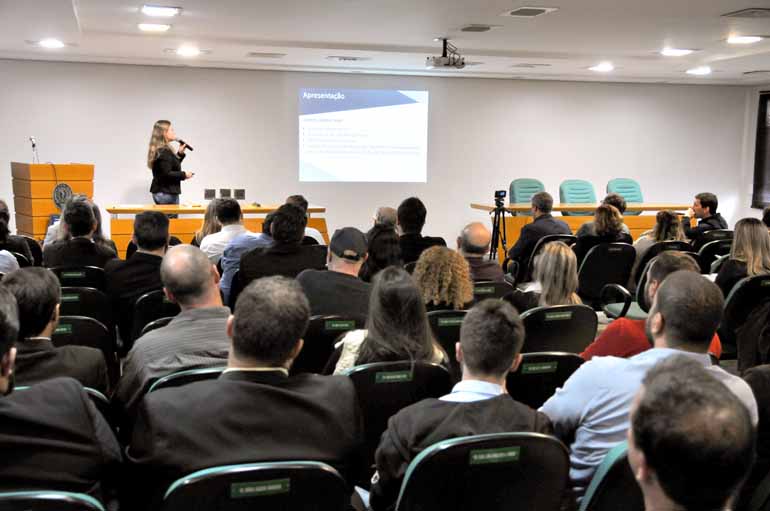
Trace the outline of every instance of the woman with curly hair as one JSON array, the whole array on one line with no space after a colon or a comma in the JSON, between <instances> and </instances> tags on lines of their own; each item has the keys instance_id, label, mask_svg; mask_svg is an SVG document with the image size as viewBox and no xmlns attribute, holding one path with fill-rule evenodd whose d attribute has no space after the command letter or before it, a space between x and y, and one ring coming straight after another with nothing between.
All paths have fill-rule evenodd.
<instances>
[{"instance_id":1,"label":"woman with curly hair","mask_svg":"<svg viewBox=\"0 0 770 511\"><path fill-rule=\"evenodd\" d=\"M591 248L599 244L617 242L632 244L633 240L631 236L623 231L623 219L618 209L614 206L607 204L601 204L595 211L594 218L595 234L591 233L586 235L578 235L577 241L573 247L577 260L578 268Z\"/></svg>"},{"instance_id":2,"label":"woman with curly hair","mask_svg":"<svg viewBox=\"0 0 770 511\"><path fill-rule=\"evenodd\" d=\"M473 297L473 284L470 277L470 269L467 261L462 255L446 247L434 246L424 251L420 256L414 269L413 276L428 311L441 310L460 310L465 309L472 305Z\"/></svg>"}]
</instances>

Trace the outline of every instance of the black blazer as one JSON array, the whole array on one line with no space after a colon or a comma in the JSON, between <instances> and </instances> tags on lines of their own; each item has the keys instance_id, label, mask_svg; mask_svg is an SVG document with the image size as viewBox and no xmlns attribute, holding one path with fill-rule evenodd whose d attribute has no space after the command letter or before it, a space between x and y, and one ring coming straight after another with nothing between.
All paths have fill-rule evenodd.
<instances>
[{"instance_id":1,"label":"black blazer","mask_svg":"<svg viewBox=\"0 0 770 511\"><path fill-rule=\"evenodd\" d=\"M401 250L403 263L406 264L412 262L417 261L424 250L433 246L442 246L446 247L446 241L440 237L430 237L419 234L404 234L399 237L399 242Z\"/></svg>"},{"instance_id":2,"label":"black blazer","mask_svg":"<svg viewBox=\"0 0 770 511\"><path fill-rule=\"evenodd\" d=\"M555 218L550 214L544 214L534 219L533 222L527 224L522 227L519 238L509 252L508 256L519 263L519 272L517 278L520 280L526 278L528 271L528 266L529 260L536 245L539 240L547 235L562 234L573 234L568 225L563 221Z\"/></svg>"},{"instance_id":3,"label":"black blazer","mask_svg":"<svg viewBox=\"0 0 770 511\"><path fill-rule=\"evenodd\" d=\"M9 234L5 242L0 241L0 250L6 250L10 252L14 252L19 253L25 256L31 265L34 265L34 259L28 244L21 236L11 235Z\"/></svg>"},{"instance_id":4,"label":"black blazer","mask_svg":"<svg viewBox=\"0 0 770 511\"><path fill-rule=\"evenodd\" d=\"M22 340L16 344L17 354L14 371L16 385L29 385L54 378L61 377L72 377L86 387L93 388L104 394L109 396L109 382L105 358L101 350L84 346L69 346L55 347L49 339L38 338L31 340Z\"/></svg>"},{"instance_id":5,"label":"black blazer","mask_svg":"<svg viewBox=\"0 0 770 511\"><path fill-rule=\"evenodd\" d=\"M735 259L728 258L721 266L715 280L715 282L722 292L724 297L727 298L727 297L734 286L742 279L748 277L747 267L746 263Z\"/></svg>"},{"instance_id":6,"label":"black blazer","mask_svg":"<svg viewBox=\"0 0 770 511\"><path fill-rule=\"evenodd\" d=\"M73 267L94 266L103 268L108 261L117 257L116 253L107 247L94 243L91 239L79 237L68 240L63 240L48 244L44 246L43 255L43 266L50 268L57 267Z\"/></svg>"},{"instance_id":7,"label":"black blazer","mask_svg":"<svg viewBox=\"0 0 770 511\"><path fill-rule=\"evenodd\" d=\"M186 175L181 169L181 162L186 155L184 154L178 155L169 149L160 149L152 166L153 179L151 184L150 193L155 193L160 192L177 195L181 193L181 181L186 179Z\"/></svg>"},{"instance_id":8,"label":"black blazer","mask_svg":"<svg viewBox=\"0 0 770 511\"><path fill-rule=\"evenodd\" d=\"M633 239L628 233L621 232L616 235L588 235L578 237L576 242L572 247L577 259L578 270L583 260L589 251L595 246L604 243L609 243L618 242L622 243L633 244Z\"/></svg>"},{"instance_id":9,"label":"black blazer","mask_svg":"<svg viewBox=\"0 0 770 511\"><path fill-rule=\"evenodd\" d=\"M236 371L224 373L219 379L194 383L178 388L164 389L147 394L140 406L127 456L133 465L131 477L125 479L139 499L162 497L171 482L194 471L213 466L264 461L308 460L325 462L335 467L350 483L360 463L359 453L363 444L362 418L352 381L348 377L305 374L289 377L277 370L260 372ZM147 509L147 501L133 503L131 509Z\"/></svg>"},{"instance_id":10,"label":"black blazer","mask_svg":"<svg viewBox=\"0 0 770 511\"><path fill-rule=\"evenodd\" d=\"M239 270L239 280L245 285L253 280L267 276L280 275L293 278L306 269L324 270L326 266L327 247L320 245L303 245L274 242L269 247L258 247L241 255Z\"/></svg>"},{"instance_id":11,"label":"black blazer","mask_svg":"<svg viewBox=\"0 0 770 511\"><path fill-rule=\"evenodd\" d=\"M710 230L727 229L728 225L726 221L719 212L713 215L699 220L696 227L693 229L690 225L690 219L686 216L681 217L681 224L685 235L693 244L697 251L702 246L701 239L702 235Z\"/></svg>"},{"instance_id":12,"label":"black blazer","mask_svg":"<svg viewBox=\"0 0 770 511\"><path fill-rule=\"evenodd\" d=\"M106 289L121 337L125 340L130 338L133 319L133 311L136 300L143 294L163 287L160 275L161 256L136 252L125 261L117 259L111 260L105 265Z\"/></svg>"},{"instance_id":13,"label":"black blazer","mask_svg":"<svg viewBox=\"0 0 770 511\"><path fill-rule=\"evenodd\" d=\"M8 462L0 464L0 491L29 490L53 490L88 493L100 499L102 483L117 479L121 458L120 448L108 424L92 403L80 384L71 378L58 378L39 383L26 390L19 390L0 398L0 451Z\"/></svg>"}]
</instances>

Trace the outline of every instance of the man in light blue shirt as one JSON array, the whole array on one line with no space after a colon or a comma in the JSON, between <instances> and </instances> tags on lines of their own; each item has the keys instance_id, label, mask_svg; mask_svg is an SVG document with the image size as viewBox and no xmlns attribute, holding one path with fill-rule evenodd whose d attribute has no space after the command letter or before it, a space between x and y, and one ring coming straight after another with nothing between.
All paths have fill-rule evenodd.
<instances>
[{"instance_id":1,"label":"man in light blue shirt","mask_svg":"<svg viewBox=\"0 0 770 511\"><path fill-rule=\"evenodd\" d=\"M718 286L692 271L678 271L666 277L656 293L647 321L647 332L653 343L653 348L628 359L612 357L597 357L582 365L567 381L540 409L552 420L556 435L566 442L572 437L570 477L577 497L581 498L597 467L611 448L625 439L629 424L629 409L647 371L659 361L675 355L683 355L696 361L718 380L725 384L747 407L755 425L758 420L757 405L751 390L743 380L711 364L708 349L712 338L721 319L724 300Z\"/></svg>"},{"instance_id":2,"label":"man in light blue shirt","mask_svg":"<svg viewBox=\"0 0 770 511\"><path fill-rule=\"evenodd\" d=\"M270 235L270 227L272 220L272 213L266 216L262 226L262 233L256 233L246 232L237 236L230 241L225 248L220 259L220 263L222 270L222 275L220 281L220 288L223 294L225 304L229 303L230 290L232 286L232 280L235 273L239 270L240 264L240 259L243 254L256 248L269 246L273 241Z\"/></svg>"}]
</instances>

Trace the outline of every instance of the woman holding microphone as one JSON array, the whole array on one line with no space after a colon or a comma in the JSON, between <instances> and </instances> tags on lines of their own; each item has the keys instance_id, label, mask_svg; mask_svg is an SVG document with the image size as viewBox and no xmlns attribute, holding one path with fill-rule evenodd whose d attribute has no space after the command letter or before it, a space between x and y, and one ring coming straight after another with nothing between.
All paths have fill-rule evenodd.
<instances>
[{"instance_id":1,"label":"woman holding microphone","mask_svg":"<svg viewBox=\"0 0 770 511\"><path fill-rule=\"evenodd\" d=\"M179 204L179 196L181 192L180 181L192 178L194 173L181 171L181 162L185 156L186 143L181 142L176 154L168 143L177 140L175 132L170 122L166 120L159 120L154 124L149 147L147 163L153 174L153 178L150 190L155 204Z\"/></svg>"}]
</instances>

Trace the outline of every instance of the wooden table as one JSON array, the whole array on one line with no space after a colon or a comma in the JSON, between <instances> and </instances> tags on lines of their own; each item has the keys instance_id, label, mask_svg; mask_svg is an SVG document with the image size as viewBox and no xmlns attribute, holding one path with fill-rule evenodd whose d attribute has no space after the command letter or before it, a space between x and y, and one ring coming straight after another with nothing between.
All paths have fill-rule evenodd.
<instances>
[{"instance_id":1,"label":"wooden table","mask_svg":"<svg viewBox=\"0 0 770 511\"><path fill-rule=\"evenodd\" d=\"M144 205L113 205L106 208L107 212L111 214L110 226L111 230L111 238L116 244L120 257L125 258L126 249L133 234L134 215L148 210L159 211L165 214L178 214L179 218L170 219L169 231L171 235L181 239L184 243L188 243L192 240L194 235L202 226L203 218L207 205L202 204L182 205ZM276 210L281 205L241 205L241 209L244 216L244 225L250 232L261 232L264 216ZM312 217L312 215L325 213L325 207L311 206L308 209L308 227L312 227L320 231L328 245L329 239L325 217Z\"/></svg>"},{"instance_id":2,"label":"wooden table","mask_svg":"<svg viewBox=\"0 0 770 511\"><path fill-rule=\"evenodd\" d=\"M670 203L628 203L626 210L626 214L623 218L624 222L628 227L634 240L638 239L641 234L655 226L655 215L628 215L628 211L657 212L663 210L672 210L676 212L685 212L692 204ZM505 226L507 238L507 248L510 249L518 240L521 228L528 223L533 221L530 203L512 203L504 207L508 213L505 217ZM555 216L568 224L574 233L578 230L583 223L593 220L593 212L599 204L553 204L553 212L571 212L590 211L592 215L584 216ZM470 208L492 213L496 206L481 203L471 203ZM498 257L502 262L506 255L502 249L498 249Z\"/></svg>"}]
</instances>

